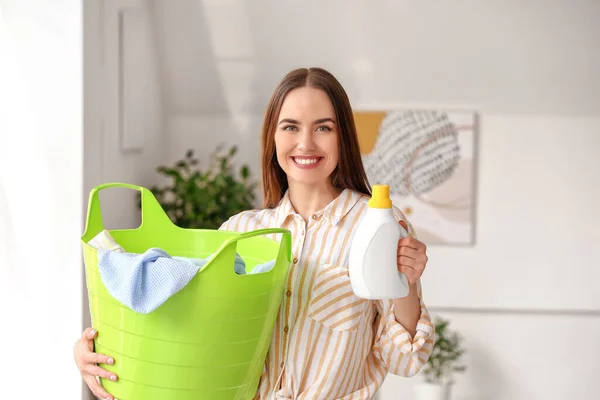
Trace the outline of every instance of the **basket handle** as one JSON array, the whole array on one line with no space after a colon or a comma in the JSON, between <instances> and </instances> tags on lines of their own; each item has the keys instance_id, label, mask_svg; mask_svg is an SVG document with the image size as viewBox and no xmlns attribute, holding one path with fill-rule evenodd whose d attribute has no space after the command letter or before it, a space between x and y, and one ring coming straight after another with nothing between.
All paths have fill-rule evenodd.
<instances>
[{"instance_id":1,"label":"basket handle","mask_svg":"<svg viewBox=\"0 0 600 400\"><path fill-rule=\"evenodd\" d=\"M277 260L281 260L282 256L285 257L286 262L291 262L292 256L292 238L291 233L288 229L282 228L267 228L263 229L259 229L237 235L226 240L215 253L215 255L211 262L202 269L203 271L209 268L213 261L221 256L227 258L231 258L231 265L233 262L236 251L236 245L238 241L258 236L261 236L269 234L282 234Z\"/></svg>"},{"instance_id":2,"label":"basket handle","mask_svg":"<svg viewBox=\"0 0 600 400\"><path fill-rule=\"evenodd\" d=\"M269 234L282 234L282 247L287 246L291 249L291 233L288 229L282 228L265 228L243 233L239 235L233 237L226 241L223 247L229 246L236 242L253 237L266 235ZM289 262L291 259L291 251L288 260Z\"/></svg>"},{"instance_id":3,"label":"basket handle","mask_svg":"<svg viewBox=\"0 0 600 400\"><path fill-rule=\"evenodd\" d=\"M135 185L123 183L106 183L94 187L90 192L85 231L83 237L93 236L104 230L101 208L100 207L99 192L108 188L126 188L136 190L141 193L141 214L142 222L140 228L145 224L149 224L155 228L158 226L167 229L174 225L168 217L164 210L151 191L143 187Z\"/></svg>"}]
</instances>

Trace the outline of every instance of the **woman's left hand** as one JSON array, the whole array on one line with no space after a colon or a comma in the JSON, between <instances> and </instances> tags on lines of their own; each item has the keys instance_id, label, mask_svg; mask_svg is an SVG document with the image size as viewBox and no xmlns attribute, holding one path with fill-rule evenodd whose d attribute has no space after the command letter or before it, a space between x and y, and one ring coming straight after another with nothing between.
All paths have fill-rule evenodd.
<instances>
[{"instance_id":1,"label":"woman's left hand","mask_svg":"<svg viewBox=\"0 0 600 400\"><path fill-rule=\"evenodd\" d=\"M400 238L398 242L397 257L397 262L398 270L406 275L410 284L412 285L419 280L425 270L428 259L426 252L426 245L417 239L410 237ZM404 229L408 231L408 229L404 221L400 221L400 225L404 227Z\"/></svg>"}]
</instances>

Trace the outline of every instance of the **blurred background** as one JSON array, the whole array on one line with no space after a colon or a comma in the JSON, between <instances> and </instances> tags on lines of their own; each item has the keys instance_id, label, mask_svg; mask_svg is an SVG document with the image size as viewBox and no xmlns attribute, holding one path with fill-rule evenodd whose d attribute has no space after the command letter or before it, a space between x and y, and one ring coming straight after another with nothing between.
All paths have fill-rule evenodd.
<instances>
[{"instance_id":1,"label":"blurred background","mask_svg":"<svg viewBox=\"0 0 600 400\"><path fill-rule=\"evenodd\" d=\"M400 134L396 131L383 132L381 121L407 110L434 110L468 131L458 141L464 163L456 162L460 177L439 183L436 192L397 194L396 200L429 244L429 267L423 279L424 298L433 315L449 322L448 328L463 339L449 353L465 351L459 361L467 370L456 374L452 400L600 399L600 262L598 258L600 186L600 2L592 0L382 1L152 0L0 0L0 316L1 390L13 398L88 399L73 361L72 346L89 320L79 241L91 188L103 182L125 182L150 187L169 187L177 164L191 149L200 169L220 174L251 190L259 178L259 138L264 110L274 87L291 68L317 66L330 70L346 89L355 110L375 117L359 127L363 142ZM139 214L134 193L115 189L102 194L105 223L109 229L139 226ZM409 379L389 375L378 395L378 400L420 399L415 386L426 378L424 373ZM195 222L212 223L242 207L262 204L258 186L254 197L233 198L213 215L197 215ZM238 151L226 160L231 169L220 170L210 163L220 145L225 155L232 147ZM202 185L220 185L216 179Z\"/></svg>"}]
</instances>

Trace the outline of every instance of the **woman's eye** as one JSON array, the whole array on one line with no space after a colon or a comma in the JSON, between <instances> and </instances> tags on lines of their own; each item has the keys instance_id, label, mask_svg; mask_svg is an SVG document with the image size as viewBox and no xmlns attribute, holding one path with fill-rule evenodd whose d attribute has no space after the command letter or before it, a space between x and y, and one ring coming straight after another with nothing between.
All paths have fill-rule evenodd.
<instances>
[{"instance_id":1,"label":"woman's eye","mask_svg":"<svg viewBox=\"0 0 600 400\"><path fill-rule=\"evenodd\" d=\"M284 126L283 129L285 131L289 131L296 130L296 126L292 125L286 125L288 126Z\"/></svg>"},{"instance_id":2,"label":"woman's eye","mask_svg":"<svg viewBox=\"0 0 600 400\"><path fill-rule=\"evenodd\" d=\"M330 131L333 129L331 128L330 127L326 125L322 125L317 128L317 130L324 131Z\"/></svg>"}]
</instances>

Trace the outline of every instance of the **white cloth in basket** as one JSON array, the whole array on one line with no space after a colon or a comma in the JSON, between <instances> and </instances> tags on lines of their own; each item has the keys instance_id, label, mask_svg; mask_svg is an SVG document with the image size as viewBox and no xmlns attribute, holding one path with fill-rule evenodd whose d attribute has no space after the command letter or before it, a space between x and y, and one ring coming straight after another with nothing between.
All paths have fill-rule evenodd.
<instances>
[{"instance_id":1,"label":"white cloth in basket","mask_svg":"<svg viewBox=\"0 0 600 400\"><path fill-rule=\"evenodd\" d=\"M166 251L158 248L150 248L142 254L126 252L114 239L108 231L104 230L87 243L98 250L98 267L101 278L109 293L117 300L134 311L145 314L152 312L163 304L169 298L185 287L197 273L210 259L187 258L169 255ZM246 274L246 268L244 260L237 253L233 269L240 275ZM258 265L252 269L251 274L269 271L276 264L274 260Z\"/></svg>"}]
</instances>

